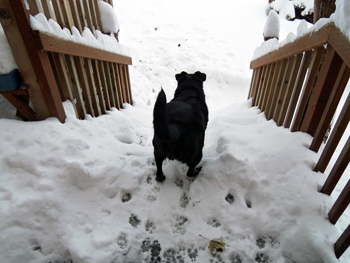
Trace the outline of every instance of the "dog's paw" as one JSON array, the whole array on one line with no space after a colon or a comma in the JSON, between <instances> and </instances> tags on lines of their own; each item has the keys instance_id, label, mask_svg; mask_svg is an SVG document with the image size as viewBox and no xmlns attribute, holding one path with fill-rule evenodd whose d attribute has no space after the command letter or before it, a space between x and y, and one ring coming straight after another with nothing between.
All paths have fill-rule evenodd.
<instances>
[{"instance_id":1,"label":"dog's paw","mask_svg":"<svg viewBox=\"0 0 350 263\"><path fill-rule=\"evenodd\" d=\"M201 171L202 169L202 167L196 167L193 171L193 173L191 174L187 174L187 177L190 178L196 178Z\"/></svg>"},{"instance_id":2,"label":"dog's paw","mask_svg":"<svg viewBox=\"0 0 350 263\"><path fill-rule=\"evenodd\" d=\"M156 181L161 182L162 182L167 178L163 175L159 176L157 174L156 179Z\"/></svg>"}]
</instances>

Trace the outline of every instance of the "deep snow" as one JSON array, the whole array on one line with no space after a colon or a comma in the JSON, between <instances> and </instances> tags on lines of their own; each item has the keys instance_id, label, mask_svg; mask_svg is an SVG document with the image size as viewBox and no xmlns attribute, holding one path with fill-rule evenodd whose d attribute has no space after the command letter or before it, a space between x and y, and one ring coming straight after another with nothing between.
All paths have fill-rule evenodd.
<instances>
[{"instance_id":1,"label":"deep snow","mask_svg":"<svg viewBox=\"0 0 350 263\"><path fill-rule=\"evenodd\" d=\"M69 101L64 103L67 119L64 125L54 118L39 122L25 123L15 118L13 109L1 97L0 102L0 134L1 138L0 159L0 262L95 262L225 262L337 262L333 254L332 245L339 235L341 229L330 224L326 217L334 198L316 192L327 176L311 172L318 155L308 150L312 137L302 133L292 133L266 120L263 114L246 100L251 76L249 65L254 50L264 40L262 35L266 16L266 1L245 0L238 4L221 0L216 1L180 0L169 3L158 0L130 0L126 2L114 1L121 29L120 40L131 52L134 64L130 67L134 106L126 105L120 112L114 109L101 117L77 121ZM210 113L202 163L203 171L193 184L186 180L186 166L174 161L165 162L164 169L167 179L163 184L155 182L155 170L152 144L152 110L156 95L162 86L170 100L176 87L175 74L183 70L193 72L199 70L208 74L204 85ZM213 239L222 239L226 244L226 250L213 258L208 249L209 241L198 235ZM284 39L290 31L296 32L299 22L291 22L281 19L280 39ZM340 259L346 263L350 257L348 253Z\"/></svg>"}]
</instances>

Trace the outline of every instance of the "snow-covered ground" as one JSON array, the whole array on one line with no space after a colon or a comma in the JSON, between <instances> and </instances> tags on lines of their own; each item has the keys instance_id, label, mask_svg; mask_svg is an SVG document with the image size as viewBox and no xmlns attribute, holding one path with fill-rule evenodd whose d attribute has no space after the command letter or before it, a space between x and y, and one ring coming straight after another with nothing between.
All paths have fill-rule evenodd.
<instances>
[{"instance_id":1,"label":"snow-covered ground","mask_svg":"<svg viewBox=\"0 0 350 263\"><path fill-rule=\"evenodd\" d=\"M304 133L292 133L276 126L246 100L251 76L249 65L255 49L263 40L263 31L266 18L266 1L257 0L233 1L193 1L129 0L114 2L120 25L120 42L130 50L133 60L130 72L134 104L119 111L115 109L100 117L77 121L70 102L64 102L67 118L64 125L52 117L44 121L27 123L16 119L14 110L1 96L0 101L0 263L72 262L76 263L125 262L291 262L325 263L338 262L333 253L333 244L349 221L349 217L342 217L342 225L333 226L326 218L334 199L317 191L327 176L311 172L319 155L307 150L312 138ZM184 71L193 72L198 70L207 74L207 80L204 84L210 114L202 162L203 170L193 184L186 180L186 166L175 161L166 161L164 171L167 176L165 183L156 182L152 142L152 112L155 99L162 86L170 101L176 87L175 74ZM211 239L220 239L226 243L226 249L214 258L208 249L209 241L198 235ZM283 18L280 22L280 39L285 39L289 32L296 32L300 21L288 22ZM343 263L350 261L350 252L340 258Z\"/></svg>"}]
</instances>

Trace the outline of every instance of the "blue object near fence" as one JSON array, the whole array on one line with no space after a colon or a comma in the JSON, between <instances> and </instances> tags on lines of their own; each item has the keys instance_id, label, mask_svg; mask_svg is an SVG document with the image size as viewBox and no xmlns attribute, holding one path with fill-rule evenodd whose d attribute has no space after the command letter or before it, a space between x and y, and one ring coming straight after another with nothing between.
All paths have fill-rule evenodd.
<instances>
[{"instance_id":1,"label":"blue object near fence","mask_svg":"<svg viewBox=\"0 0 350 263\"><path fill-rule=\"evenodd\" d=\"M21 75L18 69L15 69L10 72L6 74L0 74L0 92L3 91L12 91L18 88L21 84L23 80Z\"/></svg>"}]
</instances>

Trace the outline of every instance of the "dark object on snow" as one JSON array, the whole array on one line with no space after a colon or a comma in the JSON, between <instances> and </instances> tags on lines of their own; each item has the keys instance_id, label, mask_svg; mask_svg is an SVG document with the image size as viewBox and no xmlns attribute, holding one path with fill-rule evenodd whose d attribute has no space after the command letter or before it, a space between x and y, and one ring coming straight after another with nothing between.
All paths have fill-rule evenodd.
<instances>
[{"instance_id":1,"label":"dark object on snow","mask_svg":"<svg viewBox=\"0 0 350 263\"><path fill-rule=\"evenodd\" d=\"M307 13L305 14L303 14L304 9L305 11L305 6L301 5L302 6L294 5L295 13L295 19L305 19L307 22L312 23L313 23L313 21L314 13L312 9Z\"/></svg>"},{"instance_id":2,"label":"dark object on snow","mask_svg":"<svg viewBox=\"0 0 350 263\"><path fill-rule=\"evenodd\" d=\"M225 200L229 203L232 204L234 201L234 196L230 193L226 196Z\"/></svg>"},{"instance_id":3,"label":"dark object on snow","mask_svg":"<svg viewBox=\"0 0 350 263\"><path fill-rule=\"evenodd\" d=\"M164 181L165 177L162 170L162 164L165 158L173 159L186 163L189 167L187 174L188 177L195 177L201 169L194 170L202 158L202 151L204 144L205 131L207 126L208 118L208 109L205 100L205 95L203 89L203 83L206 79L206 74L198 71L192 75L185 72L175 75L178 82L178 86L175 92L174 99L170 102L166 104L166 96L163 90L159 92L154 109L154 136L153 140L154 152L157 168L157 173L156 180L160 182Z\"/></svg>"}]
</instances>

